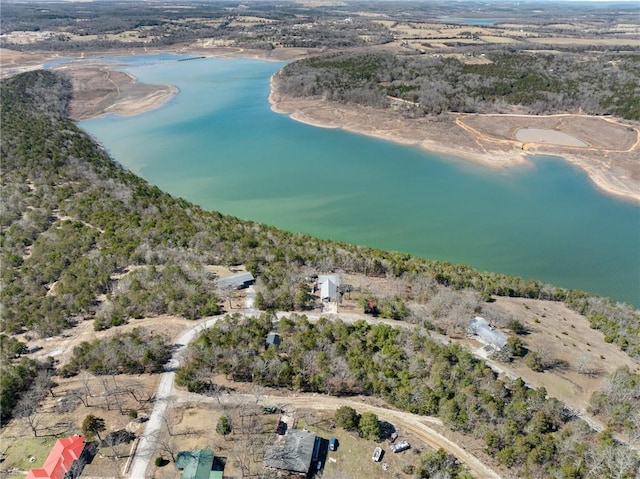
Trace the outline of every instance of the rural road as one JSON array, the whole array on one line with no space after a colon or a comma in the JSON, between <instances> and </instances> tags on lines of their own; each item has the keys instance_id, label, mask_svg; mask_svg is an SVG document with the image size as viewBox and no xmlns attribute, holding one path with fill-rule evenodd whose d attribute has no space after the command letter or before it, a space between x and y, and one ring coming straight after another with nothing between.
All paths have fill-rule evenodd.
<instances>
[{"instance_id":1,"label":"rural road","mask_svg":"<svg viewBox=\"0 0 640 479\"><path fill-rule=\"evenodd\" d=\"M202 396L194 393L180 392L176 398L177 402L196 403L206 402L227 405L233 405L253 403L257 405L271 406L275 404L289 413L294 408L305 408L320 411L334 411L343 406L349 406L361 412L371 412L375 414L381 419L394 425L397 430L410 433L426 444L436 449L441 448L453 455L467 466L474 477L481 479L498 479L502 477L483 463L473 455L435 430L432 426L442 427L444 423L438 418L419 415L372 405L365 400L349 399L313 393L280 396L274 395L239 394L221 395L215 398Z\"/></svg>"},{"instance_id":2,"label":"rural road","mask_svg":"<svg viewBox=\"0 0 640 479\"><path fill-rule=\"evenodd\" d=\"M261 396L266 403L277 401L285 401L287 406L304 407L319 410L334 410L343 405L348 405L361 410L373 412L380 417L410 432L432 447L441 448L453 455L468 466L474 477L485 479L497 479L501 477L471 454L427 425L428 423L441 426L442 422L436 418L417 415L370 405L365 402L314 394L293 396ZM199 333L213 326L222 316L216 316L204 320L181 334L174 345L174 352L161 377L156 394L154 406L144 431L134 452L134 456L130 464L128 475L129 479L138 479L146 477L146 471L156 449L156 443L161 432L164 414L171 399L175 398L174 392L175 369L180 366L189 343L197 337ZM249 287L244 310L245 315L259 314L259 311L253 309L254 289ZM178 401L191 400L198 402L206 402L214 399L190 393L180 392L177 396ZM245 395L224 396L224 402L237 402L243 400ZM363 317L356 315L341 317L345 322L352 322ZM321 315L308 316L311 321L317 320ZM289 313L280 313L278 317L285 316ZM388 321L396 326L398 322ZM370 322L373 318L363 318Z\"/></svg>"},{"instance_id":3,"label":"rural road","mask_svg":"<svg viewBox=\"0 0 640 479\"><path fill-rule=\"evenodd\" d=\"M171 358L162 374L156 393L155 403L143 434L134 453L134 457L129 468L129 478L134 479L139 479L143 478L156 448L156 443L161 430L163 417L174 389L175 369L179 367L187 346L198 334L214 325L221 316L217 316L208 319L189 329L179 337L174 346L174 351Z\"/></svg>"}]
</instances>

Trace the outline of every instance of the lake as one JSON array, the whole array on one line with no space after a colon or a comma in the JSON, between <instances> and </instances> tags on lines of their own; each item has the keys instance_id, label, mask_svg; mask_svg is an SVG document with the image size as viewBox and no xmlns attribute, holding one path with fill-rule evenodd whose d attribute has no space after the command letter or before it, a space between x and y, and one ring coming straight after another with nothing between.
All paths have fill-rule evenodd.
<instances>
[{"instance_id":1,"label":"lake","mask_svg":"<svg viewBox=\"0 0 640 479\"><path fill-rule=\"evenodd\" d=\"M581 289L640 306L640 207L605 195L597 191L585 174L560 158L533 156L527 164L497 171L468 162L339 130L311 127L269 110L269 77L284 64L248 59L204 59L180 62L167 55L117 59L128 64L122 67L143 82L173 84L181 91L161 108L135 117L108 116L78 124L98 139L118 162L171 194L185 198L205 208L273 225L286 230L363 245L405 252L427 258L468 264L475 268L542 280L559 286Z\"/></svg>"}]
</instances>

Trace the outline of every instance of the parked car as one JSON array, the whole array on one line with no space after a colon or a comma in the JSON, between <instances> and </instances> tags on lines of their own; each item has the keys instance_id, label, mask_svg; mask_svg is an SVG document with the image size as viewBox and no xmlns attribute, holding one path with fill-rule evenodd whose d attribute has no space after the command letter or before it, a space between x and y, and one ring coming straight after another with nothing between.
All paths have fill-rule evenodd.
<instances>
[{"instance_id":1,"label":"parked car","mask_svg":"<svg viewBox=\"0 0 640 479\"><path fill-rule=\"evenodd\" d=\"M338 446L338 442L336 438L335 437L331 437L329 440L329 450L332 451L336 451Z\"/></svg>"},{"instance_id":2,"label":"parked car","mask_svg":"<svg viewBox=\"0 0 640 479\"><path fill-rule=\"evenodd\" d=\"M391 447L392 452L396 453L401 452L410 448L410 444L406 441L402 441L398 443L391 445L390 449Z\"/></svg>"},{"instance_id":3,"label":"parked car","mask_svg":"<svg viewBox=\"0 0 640 479\"><path fill-rule=\"evenodd\" d=\"M383 452L382 448L380 447L376 447L374 450L372 457L372 460L376 462L380 462L382 458Z\"/></svg>"}]
</instances>

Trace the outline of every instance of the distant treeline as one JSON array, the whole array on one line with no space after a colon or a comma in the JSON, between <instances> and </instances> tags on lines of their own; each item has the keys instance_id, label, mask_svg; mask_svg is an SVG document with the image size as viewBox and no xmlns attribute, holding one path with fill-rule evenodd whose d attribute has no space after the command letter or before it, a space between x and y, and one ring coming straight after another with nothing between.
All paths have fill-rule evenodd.
<instances>
[{"instance_id":1,"label":"distant treeline","mask_svg":"<svg viewBox=\"0 0 640 479\"><path fill-rule=\"evenodd\" d=\"M21 50L79 51L168 46L202 39L231 41L237 46L271 50L274 46L314 48L318 47L333 48L355 47L390 42L392 37L386 27L365 17L356 16L349 22L344 22L348 14L290 3L275 5L269 2L251 2L239 8L236 2L191 2L189 8L149 8L148 4L132 2L115 7L113 3L97 1L83 7L75 4L53 3L5 4L0 22L0 31L7 33L14 31L47 32L55 33L33 43L11 42L1 38L0 45ZM242 21L243 17L258 17L258 21Z\"/></svg>"},{"instance_id":2,"label":"distant treeline","mask_svg":"<svg viewBox=\"0 0 640 479\"><path fill-rule=\"evenodd\" d=\"M483 54L481 49L469 49L467 53L469 61L437 55L402 55L376 52L364 53L337 53L300 60L287 65L279 76L279 88L283 93L294 96L320 96L329 100L385 108L392 106L389 97L405 100L406 113L412 115L436 115L449 112L486 113L513 113L544 114L569 112L599 115L613 115L631 120L640 120L640 54L624 53L574 53L552 54L489 50Z\"/></svg>"},{"instance_id":3,"label":"distant treeline","mask_svg":"<svg viewBox=\"0 0 640 479\"><path fill-rule=\"evenodd\" d=\"M481 298L501 295L562 301L585 316L632 357L640 357L640 319L637 309L580 291L558 288L538 281L473 270L467 266L427 260L400 253L383 251L314 238L207 211L186 201L172 197L116 164L93 140L65 117L72 88L67 80L51 71L32 71L2 81L0 162L1 172L0 248L2 320L0 326L5 335L25 332L34 337L54 336L82 320L95 319L94 328L101 329L122 324L133 318L169 313L192 319L218 313L222 308L224 292L216 291L215 277L206 270L205 265L245 265L257 278L262 305L270 309L287 310L308 308L308 298L300 295L306 277L314 273L341 270L370 276L400 278L413 285L398 300L427 302L445 290L455 296L471 289ZM2 378L10 377L18 364L2 360ZM440 310L453 307L451 301L440 304Z\"/></svg>"}]
</instances>

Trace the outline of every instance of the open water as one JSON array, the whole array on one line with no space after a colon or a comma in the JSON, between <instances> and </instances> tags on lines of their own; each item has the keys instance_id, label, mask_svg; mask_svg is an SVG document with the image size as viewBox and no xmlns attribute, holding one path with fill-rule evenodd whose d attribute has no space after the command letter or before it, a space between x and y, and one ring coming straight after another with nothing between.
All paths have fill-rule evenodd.
<instances>
[{"instance_id":1,"label":"open water","mask_svg":"<svg viewBox=\"0 0 640 479\"><path fill-rule=\"evenodd\" d=\"M584 173L559 158L536 156L526 165L495 171L468 162L333 129L314 128L271 111L268 101L270 76L284 64L246 59L203 59L181 62L166 56L119 58L125 69L144 82L174 84L181 92L161 108L135 117L111 116L79 123L81 127L100 140L118 162L171 194L185 198L205 208L277 226L284 229L352 243L405 252L427 258L468 264L477 269L539 279L559 286L582 289L640 306L640 207L598 192Z\"/></svg>"}]
</instances>

